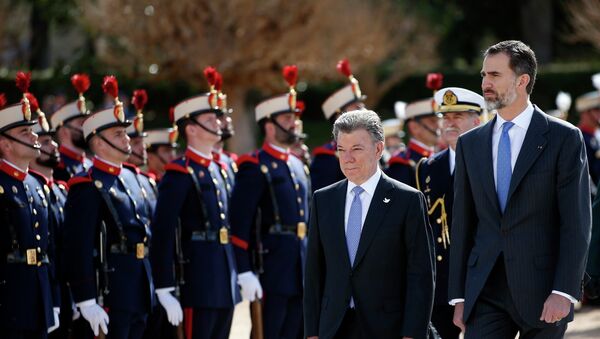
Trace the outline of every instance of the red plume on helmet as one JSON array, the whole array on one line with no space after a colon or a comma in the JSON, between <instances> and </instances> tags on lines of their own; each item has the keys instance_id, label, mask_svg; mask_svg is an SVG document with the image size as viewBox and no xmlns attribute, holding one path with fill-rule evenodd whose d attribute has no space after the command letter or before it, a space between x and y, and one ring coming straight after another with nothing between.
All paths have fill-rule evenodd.
<instances>
[{"instance_id":1,"label":"red plume on helmet","mask_svg":"<svg viewBox=\"0 0 600 339\"><path fill-rule=\"evenodd\" d=\"M135 107L137 112L141 112L147 103L148 99L148 97L147 92L143 89L138 89L133 92L132 103Z\"/></svg>"},{"instance_id":2,"label":"red plume on helmet","mask_svg":"<svg viewBox=\"0 0 600 339\"><path fill-rule=\"evenodd\" d=\"M282 73L285 80L288 84L290 88L294 88L297 82L298 78L298 69L296 65L285 65L283 69Z\"/></svg>"},{"instance_id":3,"label":"red plume on helmet","mask_svg":"<svg viewBox=\"0 0 600 339\"><path fill-rule=\"evenodd\" d=\"M71 78L71 82L73 86L76 90L79 95L82 96L89 88L91 83L90 82L89 76L86 74L80 73L78 74L74 74Z\"/></svg>"},{"instance_id":4,"label":"red plume on helmet","mask_svg":"<svg viewBox=\"0 0 600 339\"><path fill-rule=\"evenodd\" d=\"M17 72L15 81L16 83L16 87L25 95L29 90L29 89L31 82L31 72L27 72L27 73L20 71L18 72Z\"/></svg>"},{"instance_id":5,"label":"red plume on helmet","mask_svg":"<svg viewBox=\"0 0 600 339\"><path fill-rule=\"evenodd\" d=\"M102 86L103 92L111 96L115 99L115 102L118 102L118 82L115 76L111 75L109 76L105 76L103 80Z\"/></svg>"},{"instance_id":6,"label":"red plume on helmet","mask_svg":"<svg viewBox=\"0 0 600 339\"><path fill-rule=\"evenodd\" d=\"M169 121L174 125L175 125L174 108L175 107L170 107L169 110Z\"/></svg>"},{"instance_id":7,"label":"red plume on helmet","mask_svg":"<svg viewBox=\"0 0 600 339\"><path fill-rule=\"evenodd\" d=\"M39 104L37 99L32 93L28 92L24 94L29 102L29 103L31 111L36 112L38 112L39 108Z\"/></svg>"},{"instance_id":8,"label":"red plume on helmet","mask_svg":"<svg viewBox=\"0 0 600 339\"><path fill-rule=\"evenodd\" d=\"M221 92L222 90L223 82L223 78L221 74L217 71L215 71L215 81L214 85L215 89L217 92Z\"/></svg>"},{"instance_id":9,"label":"red plume on helmet","mask_svg":"<svg viewBox=\"0 0 600 339\"><path fill-rule=\"evenodd\" d=\"M341 74L347 77L353 77L352 73L348 59L345 58L337 62L336 68Z\"/></svg>"},{"instance_id":10,"label":"red plume on helmet","mask_svg":"<svg viewBox=\"0 0 600 339\"><path fill-rule=\"evenodd\" d=\"M435 91L439 90L442 86L443 82L443 75L440 73L429 73L428 75L427 73L426 83L426 87L431 90Z\"/></svg>"},{"instance_id":11,"label":"red plume on helmet","mask_svg":"<svg viewBox=\"0 0 600 339\"><path fill-rule=\"evenodd\" d=\"M5 106L7 101L6 98L5 94L4 93L0 93L0 109L1 109Z\"/></svg>"},{"instance_id":12,"label":"red plume on helmet","mask_svg":"<svg viewBox=\"0 0 600 339\"><path fill-rule=\"evenodd\" d=\"M217 71L214 67L210 66L207 66L203 71L203 73L212 91L214 89L216 81L217 75Z\"/></svg>"}]
</instances>

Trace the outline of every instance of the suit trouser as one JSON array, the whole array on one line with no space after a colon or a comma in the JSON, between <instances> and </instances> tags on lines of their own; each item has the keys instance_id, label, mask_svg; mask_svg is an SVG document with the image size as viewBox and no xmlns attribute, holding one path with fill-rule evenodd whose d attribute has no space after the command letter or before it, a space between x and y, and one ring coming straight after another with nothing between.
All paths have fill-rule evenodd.
<instances>
[{"instance_id":1,"label":"suit trouser","mask_svg":"<svg viewBox=\"0 0 600 339\"><path fill-rule=\"evenodd\" d=\"M300 337L302 333L302 326L303 322L302 313L302 296L299 295L290 297L273 294L265 293L263 303L264 339L296 339Z\"/></svg>"},{"instance_id":2,"label":"suit trouser","mask_svg":"<svg viewBox=\"0 0 600 339\"><path fill-rule=\"evenodd\" d=\"M453 320L454 310L454 306L439 304L435 304L433 308L432 314L431 321L441 338L446 339L458 339L460 334L460 328L454 325Z\"/></svg>"},{"instance_id":3,"label":"suit trouser","mask_svg":"<svg viewBox=\"0 0 600 339\"><path fill-rule=\"evenodd\" d=\"M177 328L169 323L167 317L166 312L161 305L156 305L151 314L149 315L143 337L145 339L172 339L176 338L177 332Z\"/></svg>"},{"instance_id":4,"label":"suit trouser","mask_svg":"<svg viewBox=\"0 0 600 339\"><path fill-rule=\"evenodd\" d=\"M141 339L146 325L147 313L136 313L110 309L108 313L109 317L109 322L107 339Z\"/></svg>"},{"instance_id":5,"label":"suit trouser","mask_svg":"<svg viewBox=\"0 0 600 339\"><path fill-rule=\"evenodd\" d=\"M184 317L184 329L187 339L228 339L231 328L233 317L234 307L230 308L185 308ZM190 325L189 319L192 319L191 326Z\"/></svg>"},{"instance_id":6,"label":"suit trouser","mask_svg":"<svg viewBox=\"0 0 600 339\"><path fill-rule=\"evenodd\" d=\"M477 339L481 338L492 339L514 339L518 332L521 339L546 339L563 338L567 327L566 323L558 323L558 325L544 328L534 328L526 324L520 316L513 301L508 285L504 264L503 256L501 255L498 259L483 288L481 293L476 301L472 312L466 323L466 328L465 339Z\"/></svg>"}]
</instances>

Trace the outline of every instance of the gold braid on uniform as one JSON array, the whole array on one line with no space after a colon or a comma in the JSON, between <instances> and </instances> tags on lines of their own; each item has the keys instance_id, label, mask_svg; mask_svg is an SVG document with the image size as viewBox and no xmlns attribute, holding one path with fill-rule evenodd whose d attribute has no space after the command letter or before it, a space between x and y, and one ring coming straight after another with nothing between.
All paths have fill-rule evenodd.
<instances>
[{"instance_id":1,"label":"gold braid on uniform","mask_svg":"<svg viewBox=\"0 0 600 339\"><path fill-rule=\"evenodd\" d=\"M449 226L448 227L447 215L445 207L445 195L439 198L432 204L431 203L428 195L427 199L427 203L431 206L428 210L428 215L431 216L435 211L438 205L441 205L441 213L438 224L440 222L442 229L442 241L445 250L450 243ZM420 167L423 162L429 159L424 157L415 165L416 186L419 191L423 192L421 188L419 173Z\"/></svg>"}]
</instances>

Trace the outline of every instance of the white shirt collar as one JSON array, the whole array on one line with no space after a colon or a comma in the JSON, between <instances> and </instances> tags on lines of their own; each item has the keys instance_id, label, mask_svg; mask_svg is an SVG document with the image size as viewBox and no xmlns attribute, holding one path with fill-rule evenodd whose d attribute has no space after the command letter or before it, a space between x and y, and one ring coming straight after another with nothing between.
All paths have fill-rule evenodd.
<instances>
[{"instance_id":1,"label":"white shirt collar","mask_svg":"<svg viewBox=\"0 0 600 339\"><path fill-rule=\"evenodd\" d=\"M454 172L456 159L456 152L450 146L448 147L449 151L449 161L450 173L452 174Z\"/></svg>"},{"instance_id":2,"label":"white shirt collar","mask_svg":"<svg viewBox=\"0 0 600 339\"><path fill-rule=\"evenodd\" d=\"M213 158L211 153L207 154L204 153L196 149L191 146L188 145L188 149L190 150L194 153L206 159L211 159Z\"/></svg>"},{"instance_id":3,"label":"white shirt collar","mask_svg":"<svg viewBox=\"0 0 600 339\"><path fill-rule=\"evenodd\" d=\"M285 154L289 153L289 150L285 148L277 146L271 143L269 143L269 146L278 151Z\"/></svg>"},{"instance_id":4,"label":"white shirt collar","mask_svg":"<svg viewBox=\"0 0 600 339\"><path fill-rule=\"evenodd\" d=\"M511 121L520 128L527 130L529 125L531 121L534 110L532 103L528 99L526 108ZM502 126L507 120L503 119L500 114L496 114L497 120L493 130L498 133Z\"/></svg>"},{"instance_id":5,"label":"white shirt collar","mask_svg":"<svg viewBox=\"0 0 600 339\"><path fill-rule=\"evenodd\" d=\"M366 192L370 195L372 196L374 193L382 174L382 173L378 166L374 174L366 181L362 184L360 185L364 190ZM351 192L354 187L359 186L354 183L349 180L348 179L347 195Z\"/></svg>"}]
</instances>

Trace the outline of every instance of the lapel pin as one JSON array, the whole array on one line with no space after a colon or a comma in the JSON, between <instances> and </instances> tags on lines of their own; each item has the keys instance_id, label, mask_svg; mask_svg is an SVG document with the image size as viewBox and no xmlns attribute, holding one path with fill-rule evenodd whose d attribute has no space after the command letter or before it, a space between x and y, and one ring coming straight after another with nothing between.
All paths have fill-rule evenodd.
<instances>
[{"instance_id":1,"label":"lapel pin","mask_svg":"<svg viewBox=\"0 0 600 339\"><path fill-rule=\"evenodd\" d=\"M383 202L387 204L388 203L391 201L389 198L385 198L384 197Z\"/></svg>"},{"instance_id":2,"label":"lapel pin","mask_svg":"<svg viewBox=\"0 0 600 339\"><path fill-rule=\"evenodd\" d=\"M542 150L543 148L543 146L541 145L539 145L537 146L538 150Z\"/></svg>"}]
</instances>

